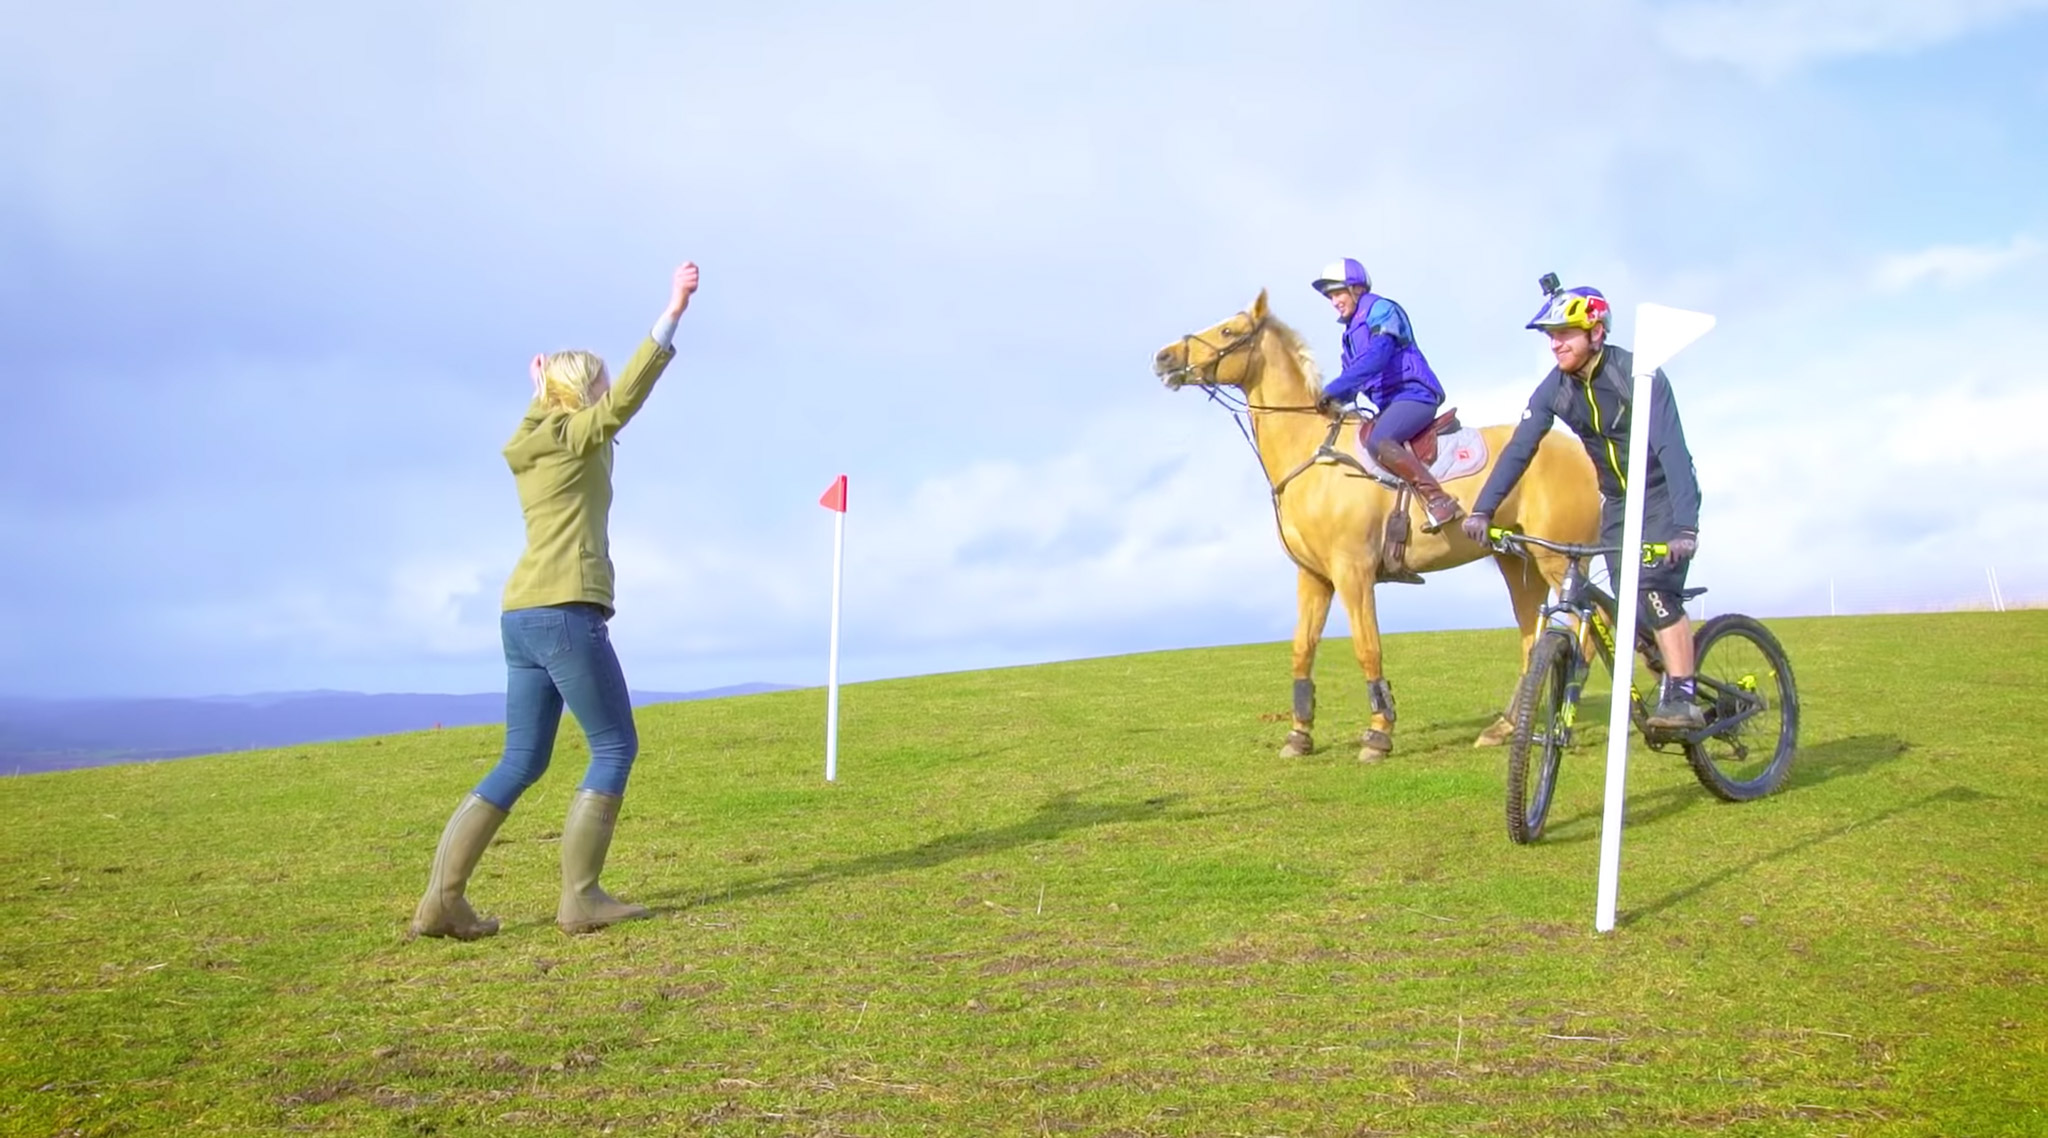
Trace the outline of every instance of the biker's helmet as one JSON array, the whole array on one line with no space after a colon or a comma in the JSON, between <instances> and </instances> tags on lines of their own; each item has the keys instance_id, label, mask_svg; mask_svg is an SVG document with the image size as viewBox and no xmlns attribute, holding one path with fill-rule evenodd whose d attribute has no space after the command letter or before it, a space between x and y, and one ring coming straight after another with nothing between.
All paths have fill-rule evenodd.
<instances>
[{"instance_id":1,"label":"biker's helmet","mask_svg":"<svg viewBox=\"0 0 2048 1138\"><path fill-rule=\"evenodd\" d=\"M1597 325L1611 330L1609 304L1599 290L1589 287L1580 287L1554 293L1546 301L1544 306L1525 327L1529 329L1544 330L1555 328L1589 329Z\"/></svg>"},{"instance_id":2,"label":"biker's helmet","mask_svg":"<svg viewBox=\"0 0 2048 1138\"><path fill-rule=\"evenodd\" d=\"M1371 281L1368 273L1360 261L1349 258L1331 263L1324 268L1321 276L1312 282L1312 286L1320 293L1327 297L1335 289L1346 287L1358 287L1370 292Z\"/></svg>"}]
</instances>

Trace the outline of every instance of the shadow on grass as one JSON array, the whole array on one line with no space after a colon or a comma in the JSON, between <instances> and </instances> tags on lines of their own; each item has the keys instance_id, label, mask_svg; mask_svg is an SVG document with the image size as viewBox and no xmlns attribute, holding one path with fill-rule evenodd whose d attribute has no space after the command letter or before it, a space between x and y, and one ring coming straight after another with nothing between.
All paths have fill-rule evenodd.
<instances>
[{"instance_id":1,"label":"shadow on grass","mask_svg":"<svg viewBox=\"0 0 2048 1138\"><path fill-rule=\"evenodd\" d=\"M1799 750L1778 795L1803 791L1841 777L1865 774L1882 764L1896 760L1908 751L1911 745L1893 734L1853 736ZM1630 829L1654 824L1697 806L1732 806L1715 798L1696 784L1682 784L1627 797L1625 823ZM1543 843L1565 845L1596 840L1602 808L1597 806L1556 821L1546 828ZM1604 764L1604 741L1600 748L1575 747L1571 756L1587 751ZM1676 753L1660 757L1683 763L1685 759ZM1644 760L1632 757L1632 763Z\"/></svg>"},{"instance_id":2,"label":"shadow on grass","mask_svg":"<svg viewBox=\"0 0 2048 1138\"><path fill-rule=\"evenodd\" d=\"M1912 745L1897 736L1873 734L1847 737L1797 751L1791 769L1779 793L1808 789L1844 776L1859 775L1903 756Z\"/></svg>"},{"instance_id":3,"label":"shadow on grass","mask_svg":"<svg viewBox=\"0 0 2048 1138\"><path fill-rule=\"evenodd\" d=\"M1656 791L1629 795L1626 802L1625 828L1632 829L1654 824L1697 806L1712 802L1706 791L1694 783L1663 788ZM1596 805L1548 826L1541 840L1543 844L1567 845L1597 840L1599 822L1604 808Z\"/></svg>"},{"instance_id":4,"label":"shadow on grass","mask_svg":"<svg viewBox=\"0 0 2048 1138\"><path fill-rule=\"evenodd\" d=\"M986 855L1054 839L1071 832L1095 826L1163 821L1189 821L1216 816L1215 812L1169 813L1186 795L1176 794L1151 797L1135 803L1082 803L1075 792L1063 792L1039 807L1032 816L999 828L948 834L907 849L815 865L810 868L742 884L680 902L685 890L654 894L645 900L658 912L671 912L811 888L848 879L902 871L926 869L962 858Z\"/></svg>"},{"instance_id":5,"label":"shadow on grass","mask_svg":"<svg viewBox=\"0 0 2048 1138\"><path fill-rule=\"evenodd\" d=\"M1626 925L1669 909L1733 878L1748 873L1765 864L1796 855L1824 843L1913 812L1942 803L1972 804L1996 797L1964 786L1955 786L1898 805L1870 816L1823 831L1776 850L1759 855L1745 862L1719 871L1641 907L1632 907L1617 917L1617 923Z\"/></svg>"}]
</instances>

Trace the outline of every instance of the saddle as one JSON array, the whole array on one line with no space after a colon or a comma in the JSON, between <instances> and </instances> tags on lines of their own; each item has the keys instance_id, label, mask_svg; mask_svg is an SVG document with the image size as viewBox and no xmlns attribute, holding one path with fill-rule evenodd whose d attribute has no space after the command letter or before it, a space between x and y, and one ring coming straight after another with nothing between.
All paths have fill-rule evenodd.
<instances>
[{"instance_id":1,"label":"saddle","mask_svg":"<svg viewBox=\"0 0 2048 1138\"><path fill-rule=\"evenodd\" d=\"M1393 508L1387 516L1382 545L1381 579L1394 583L1422 584L1425 580L1406 563L1406 549L1410 535L1409 506L1417 491L1403 479L1397 489ZM1452 408L1440 415L1423 431L1403 444L1418 461L1424 471L1432 470L1439 456L1439 439L1447 435L1456 435L1463 429L1457 418L1456 409ZM1367 441L1373 420L1367 419L1360 424L1359 449L1371 457Z\"/></svg>"},{"instance_id":2,"label":"saddle","mask_svg":"<svg viewBox=\"0 0 2048 1138\"><path fill-rule=\"evenodd\" d=\"M1440 415L1421 433L1404 444L1421 462L1425 469L1433 467L1438 457L1438 440L1440 436L1454 434L1463 429L1457 417L1457 408L1451 408ZM1370 454L1366 449L1367 439L1374 422L1373 417L1362 418L1358 434L1358 444L1361 451Z\"/></svg>"}]
</instances>

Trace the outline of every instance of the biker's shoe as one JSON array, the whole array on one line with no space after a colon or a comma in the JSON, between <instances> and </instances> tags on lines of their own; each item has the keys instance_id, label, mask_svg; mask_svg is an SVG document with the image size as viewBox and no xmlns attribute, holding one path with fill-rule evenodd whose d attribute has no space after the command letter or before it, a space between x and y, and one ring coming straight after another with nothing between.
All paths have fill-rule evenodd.
<instances>
[{"instance_id":1,"label":"biker's shoe","mask_svg":"<svg viewBox=\"0 0 2048 1138\"><path fill-rule=\"evenodd\" d=\"M1695 730L1705 726L1704 714L1694 698L1693 686L1689 679L1681 685L1668 679L1661 686L1659 702L1654 713L1647 718L1646 726L1666 730Z\"/></svg>"}]
</instances>

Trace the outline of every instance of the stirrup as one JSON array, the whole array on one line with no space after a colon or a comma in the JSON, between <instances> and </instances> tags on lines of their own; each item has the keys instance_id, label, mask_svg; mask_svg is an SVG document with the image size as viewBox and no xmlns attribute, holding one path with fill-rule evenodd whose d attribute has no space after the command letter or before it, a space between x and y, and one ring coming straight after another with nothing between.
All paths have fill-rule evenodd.
<instances>
[{"instance_id":1,"label":"stirrup","mask_svg":"<svg viewBox=\"0 0 2048 1138\"><path fill-rule=\"evenodd\" d=\"M1467 512L1452 498L1452 511L1449 517L1439 522L1425 497L1421 529L1426 533L1437 533L1457 523Z\"/></svg>"}]
</instances>

